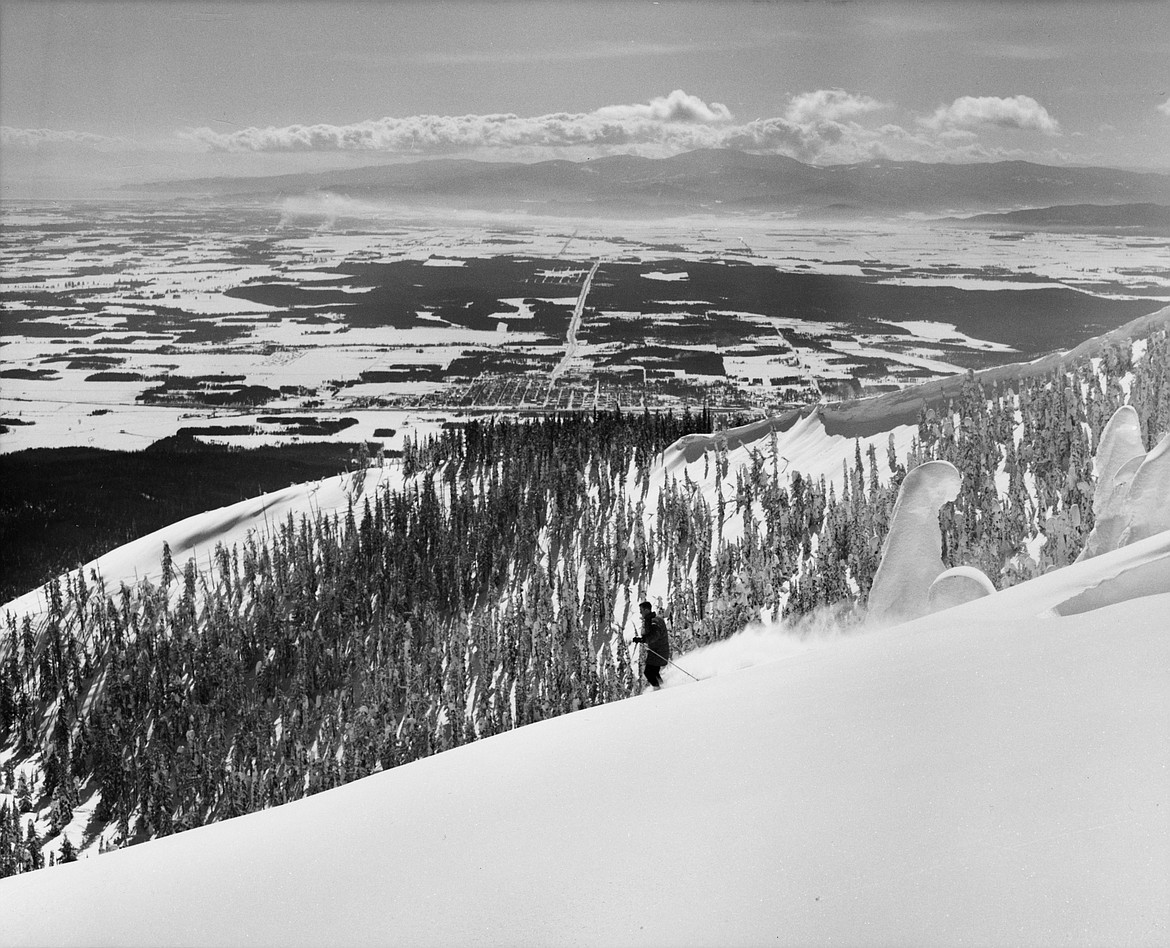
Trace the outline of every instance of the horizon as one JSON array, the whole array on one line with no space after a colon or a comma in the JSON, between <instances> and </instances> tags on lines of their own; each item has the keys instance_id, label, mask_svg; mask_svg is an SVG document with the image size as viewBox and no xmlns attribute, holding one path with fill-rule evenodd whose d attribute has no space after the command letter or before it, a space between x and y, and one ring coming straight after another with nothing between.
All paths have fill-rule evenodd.
<instances>
[{"instance_id":1,"label":"horizon","mask_svg":"<svg viewBox=\"0 0 1170 948\"><path fill-rule=\"evenodd\" d=\"M858 162L803 162L790 156L730 148L699 148L658 156L619 153L580 158L520 158L508 159L461 156L402 157L379 160L370 159L367 163L332 169L283 172L272 174L221 174L149 179L107 187L93 193L63 197L41 194L3 196L0 201L9 205L51 203L62 201L82 204L118 201L150 201L159 196L151 192L166 185L187 185L207 182L258 181L305 175L328 175L335 172L357 172L395 166L408 166L442 162L463 162L482 165L503 164L526 166L564 162L576 164L607 159L632 158L650 161L667 161L687 155L706 152L727 152L766 158L788 159L814 168L840 168L877 167L884 164L965 167L1001 164L1021 164L1044 168L1118 171L1131 174L1170 177L1170 169L1163 169L1075 163L1056 165L1026 159L1010 158L962 161L876 158ZM1147 201L1124 201L1122 205L1163 207L1168 205ZM1081 201L1066 206L1096 206L1091 202ZM909 220L919 216L916 212L909 212ZM1037 205L1034 209L1041 210L1046 206Z\"/></svg>"},{"instance_id":2,"label":"horizon","mask_svg":"<svg viewBox=\"0 0 1170 948\"><path fill-rule=\"evenodd\" d=\"M224 174L204 177L227 180L251 177L277 177L287 174L328 174L334 171L352 171L390 166L448 162L466 162L480 164L502 164L533 165L557 162L583 163L608 159L631 158L653 161L666 161L691 154L710 153L732 153L758 157L788 159L815 168L874 166L885 164L907 164L964 166L1002 164L1026 164L1049 168L1100 169L1121 171L1138 174L1170 175L1170 163L1164 168L1073 162L1058 164L1021 158L993 158L962 160L952 159L931 160L910 158L896 159L879 157L856 161L804 161L789 155L729 147L700 147L659 155L646 155L622 152L580 157L534 157L496 158L453 155L417 156L393 156L378 160L370 159L369 163L321 171L283 172L272 175ZM199 180L194 178L176 178L140 183L149 184Z\"/></svg>"},{"instance_id":3,"label":"horizon","mask_svg":"<svg viewBox=\"0 0 1170 948\"><path fill-rule=\"evenodd\" d=\"M304 3L270 0L247 4L0 0L0 200L90 196L138 183L211 177L263 177L443 158L533 163L627 154L657 159L709 147L790 157L819 167L881 161L962 164L1017 160L1055 167L1103 167L1142 172L1170 173L1170 89L1164 71L1164 6L1159 3L942 3L669 2L621 5L603 0L434 4Z\"/></svg>"}]
</instances>

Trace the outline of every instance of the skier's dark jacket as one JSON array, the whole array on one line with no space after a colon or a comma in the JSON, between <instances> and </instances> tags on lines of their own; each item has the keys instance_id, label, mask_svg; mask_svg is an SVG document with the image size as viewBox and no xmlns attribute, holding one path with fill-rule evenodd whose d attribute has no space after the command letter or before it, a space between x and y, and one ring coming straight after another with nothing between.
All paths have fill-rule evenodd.
<instances>
[{"instance_id":1,"label":"skier's dark jacket","mask_svg":"<svg viewBox=\"0 0 1170 948\"><path fill-rule=\"evenodd\" d=\"M661 667L666 665L671 656L669 638L666 625L662 618L652 612L644 617L644 626L642 634L643 643L646 648L646 665L651 666Z\"/></svg>"}]
</instances>

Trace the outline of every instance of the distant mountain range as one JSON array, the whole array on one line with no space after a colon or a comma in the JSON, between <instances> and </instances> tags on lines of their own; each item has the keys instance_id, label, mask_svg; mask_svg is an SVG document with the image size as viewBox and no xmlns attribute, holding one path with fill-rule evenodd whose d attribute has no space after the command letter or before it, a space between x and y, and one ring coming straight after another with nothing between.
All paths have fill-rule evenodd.
<instances>
[{"instance_id":1,"label":"distant mountain range","mask_svg":"<svg viewBox=\"0 0 1170 948\"><path fill-rule=\"evenodd\" d=\"M1133 203L1129 204L1078 204L1033 208L1002 213L980 214L971 217L946 219L950 221L983 226L1033 230L1057 230L1130 229L1145 232L1170 233L1170 206L1151 203Z\"/></svg>"},{"instance_id":2,"label":"distant mountain range","mask_svg":"<svg viewBox=\"0 0 1170 948\"><path fill-rule=\"evenodd\" d=\"M794 212L810 216L891 215L915 212L938 214L978 212L1063 204L1170 204L1170 174L1091 167L1054 167L1020 161L962 164L878 161L846 165L814 166L783 156L749 154L731 150L699 150L661 159L615 156L582 161L555 160L532 163L499 163L446 159L267 177L217 178L158 182L134 188L145 192L261 200L301 195L336 196L380 203L536 212L637 216L705 212Z\"/></svg>"}]
</instances>

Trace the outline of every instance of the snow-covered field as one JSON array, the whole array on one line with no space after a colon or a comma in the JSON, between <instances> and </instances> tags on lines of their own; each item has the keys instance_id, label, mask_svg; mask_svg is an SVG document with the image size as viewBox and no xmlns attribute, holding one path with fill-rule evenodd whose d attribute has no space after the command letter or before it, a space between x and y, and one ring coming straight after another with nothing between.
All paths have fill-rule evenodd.
<instances>
[{"instance_id":1,"label":"snow-covered field","mask_svg":"<svg viewBox=\"0 0 1170 948\"><path fill-rule=\"evenodd\" d=\"M1153 239L1066 234L1036 235L1005 242L990 232L927 223L811 224L772 218L687 218L654 222L520 218L476 213L430 218L347 202L301 202L239 218L213 209L155 212L147 205L89 206L82 215L67 206L4 207L3 262L10 298L0 303L0 320L7 324L0 355L5 374L0 387L0 452L50 446L141 447L186 425L254 422L254 412L213 410L196 398L179 396L182 406L143 403L140 395L169 378L233 377L271 392L261 411L350 413L371 406L446 407L462 404L462 388L431 379L463 356L506 351L526 359L569 341L538 330L530 298L561 306L574 299L592 260L635 262L651 267L640 275L663 291L646 345L680 333L689 308L718 301L667 299L676 284L689 282L688 263L748 263L789 273L838 274L909 286L951 286L965 290L1069 287L1113 299L1170 292L1164 246ZM963 353L995 359L1012 349L927 318L891 325L889 335L850 325L851 312L829 322L727 312L752 330L740 345L719 347L724 375L675 368L674 379L692 388L694 405L702 402L711 384L727 385L747 408L760 409L848 381L857 367L880 359L885 376L867 376L867 385L902 386L928 372L958 370ZM512 260L558 261L534 266L530 296L501 299L520 311L488 314L479 329L453 325L423 308L425 326L353 325L344 308L371 295L370 285L353 285L362 265L414 262L462 276L469 264L506 254ZM629 343L590 342L590 313L578 346L565 362L567 383L594 386L599 366ZM301 304L288 308L227 294L255 284L288 289ZM188 342L176 313L200 322L209 339ZM644 313L604 312L609 323L644 319ZM256 436L268 443L292 438L273 429ZM482 407L511 408L486 395ZM33 331L22 321L30 310L37 314ZM362 433L350 429L335 437L349 441ZM145 244L118 236L150 236Z\"/></svg>"},{"instance_id":2,"label":"snow-covered field","mask_svg":"<svg viewBox=\"0 0 1170 948\"><path fill-rule=\"evenodd\" d=\"M433 215L410 217L384 207L330 197L321 201L299 198L286 201L286 222L322 221L333 227L356 221L410 228L409 241L396 234L396 249L419 255L484 256L500 251L499 244L484 236L494 227L507 232L508 252L585 259L623 254L647 261L729 257L822 273L862 275L862 267L889 269L888 281L902 283L939 279L929 269L961 266L964 272L945 275L952 284L974 288L995 277L974 272L990 269L999 275L999 283L1020 285L1001 277L1027 274L1037 278L1031 282L1091 287L1095 293L1112 283L1111 295L1126 295L1128 286L1150 284L1170 289L1164 239L1153 237L1066 233L1033 233L1006 242L997 230L920 220L868 222L858 221L809 222L774 216L721 217L706 215L649 220L526 218L482 212L455 213L437 209ZM324 229L317 238L304 241L300 248L326 256L370 248L370 243L343 246L343 236ZM679 271L660 271L650 279L681 280Z\"/></svg>"},{"instance_id":3,"label":"snow-covered field","mask_svg":"<svg viewBox=\"0 0 1170 948\"><path fill-rule=\"evenodd\" d=\"M565 716L478 742L288 805L103 856L0 881L4 944L227 945L231 944L606 945L1163 945L1170 937L1170 638L1166 634L1170 534L1166 533L909 625L831 638L739 671L744 649L736 638L714 648L693 668L715 676L696 684L676 673L664 691ZM1102 608L1060 617L1053 609L1104 578L1136 571L1163 577Z\"/></svg>"}]
</instances>

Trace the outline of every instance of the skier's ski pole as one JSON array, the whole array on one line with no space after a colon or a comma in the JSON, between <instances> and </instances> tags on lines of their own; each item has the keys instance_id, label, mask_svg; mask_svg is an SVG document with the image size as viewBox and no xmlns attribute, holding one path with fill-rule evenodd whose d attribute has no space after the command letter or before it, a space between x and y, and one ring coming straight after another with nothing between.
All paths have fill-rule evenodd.
<instances>
[{"instance_id":1,"label":"skier's ski pole","mask_svg":"<svg viewBox=\"0 0 1170 948\"><path fill-rule=\"evenodd\" d=\"M654 650L647 647L647 650L652 654L664 660L677 669L685 674L697 683L700 679L683 669L670 659L662 656Z\"/></svg>"},{"instance_id":2,"label":"skier's ski pole","mask_svg":"<svg viewBox=\"0 0 1170 948\"><path fill-rule=\"evenodd\" d=\"M697 682L699 679L685 670L683 669L670 659L663 656L658 653L643 642L641 644L648 652L665 661Z\"/></svg>"}]
</instances>

